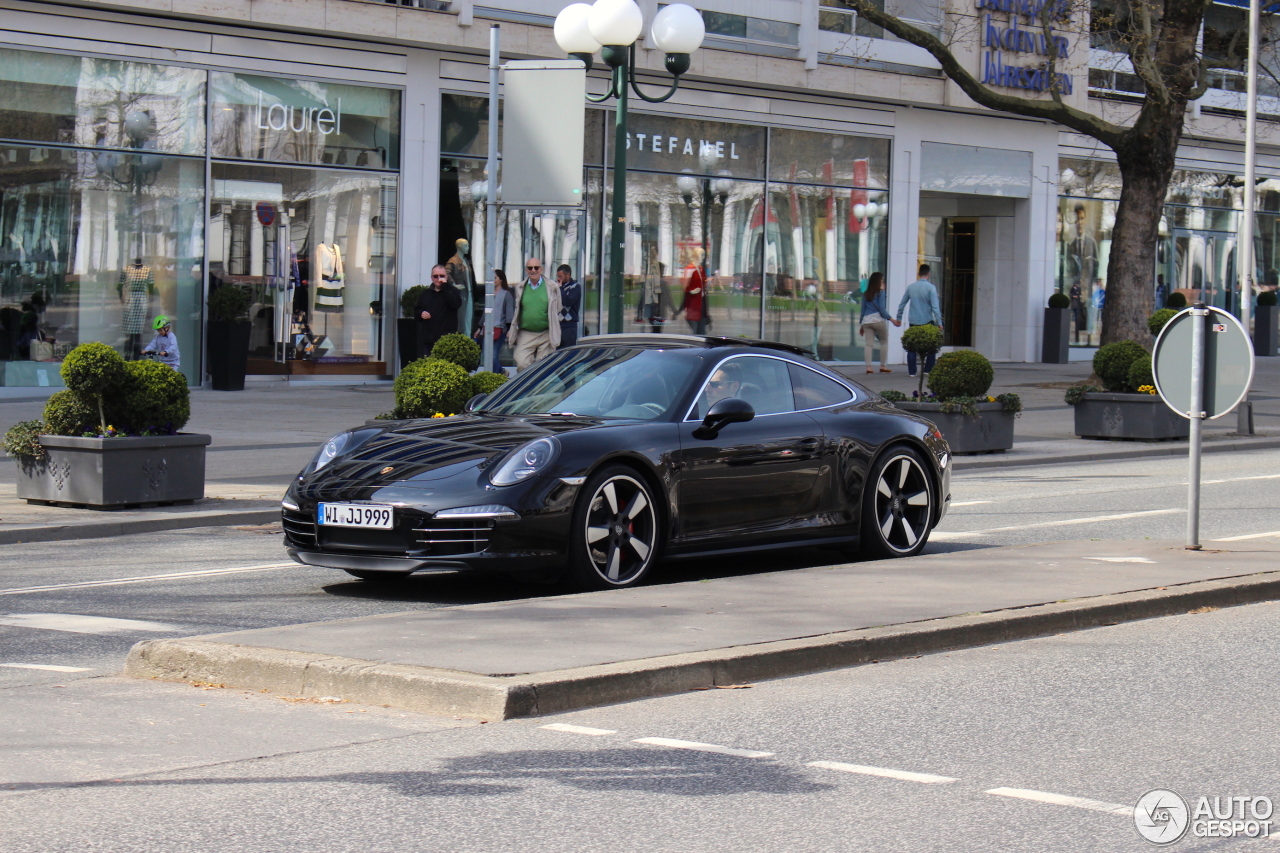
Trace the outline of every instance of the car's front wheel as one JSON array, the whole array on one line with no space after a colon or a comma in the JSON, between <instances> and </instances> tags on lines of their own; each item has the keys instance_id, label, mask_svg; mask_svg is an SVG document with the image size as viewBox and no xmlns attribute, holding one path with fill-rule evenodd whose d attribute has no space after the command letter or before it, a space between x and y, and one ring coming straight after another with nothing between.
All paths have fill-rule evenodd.
<instances>
[{"instance_id":1,"label":"car's front wheel","mask_svg":"<svg viewBox=\"0 0 1280 853\"><path fill-rule=\"evenodd\" d=\"M595 473L584 485L575 508L569 548L569 576L576 587L589 590L625 588L638 584L647 574L657 558L661 545L659 525L660 513L651 490L642 477L632 469L624 466L609 466Z\"/></svg>"},{"instance_id":2,"label":"car's front wheel","mask_svg":"<svg viewBox=\"0 0 1280 853\"><path fill-rule=\"evenodd\" d=\"M908 447L897 447L882 455L873 467L867 482L868 489L863 496L860 540L863 553L874 558L911 556L920 552L926 544L935 515L936 489L920 453Z\"/></svg>"}]
</instances>

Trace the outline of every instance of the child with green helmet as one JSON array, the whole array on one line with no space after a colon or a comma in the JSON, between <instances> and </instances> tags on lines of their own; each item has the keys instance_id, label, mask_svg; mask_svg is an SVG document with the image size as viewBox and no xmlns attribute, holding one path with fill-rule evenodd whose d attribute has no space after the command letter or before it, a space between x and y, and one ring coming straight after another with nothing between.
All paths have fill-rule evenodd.
<instances>
[{"instance_id":1,"label":"child with green helmet","mask_svg":"<svg viewBox=\"0 0 1280 853\"><path fill-rule=\"evenodd\" d=\"M157 360L172 367L176 370L180 370L180 355L177 338L172 331L172 324L169 316L161 314L154 319L153 326L156 332L154 339L142 349L142 353L156 353Z\"/></svg>"}]
</instances>

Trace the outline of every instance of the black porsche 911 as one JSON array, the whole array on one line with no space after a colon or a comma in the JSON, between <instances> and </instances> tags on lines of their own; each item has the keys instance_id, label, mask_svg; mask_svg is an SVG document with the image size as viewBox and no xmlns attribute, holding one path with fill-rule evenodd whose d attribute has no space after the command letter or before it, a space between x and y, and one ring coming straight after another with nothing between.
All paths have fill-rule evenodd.
<instances>
[{"instance_id":1,"label":"black porsche 911","mask_svg":"<svg viewBox=\"0 0 1280 853\"><path fill-rule=\"evenodd\" d=\"M874 558L918 554L950 503L950 452L933 424L898 409L787 345L737 339L672 335L601 335L555 353L454 417L388 422L345 431L327 442L289 488L282 503L288 553L300 563L337 568L371 581L439 570L484 570L549 579L565 575L585 590L636 585L662 559L804 545L849 545Z\"/></svg>"}]
</instances>

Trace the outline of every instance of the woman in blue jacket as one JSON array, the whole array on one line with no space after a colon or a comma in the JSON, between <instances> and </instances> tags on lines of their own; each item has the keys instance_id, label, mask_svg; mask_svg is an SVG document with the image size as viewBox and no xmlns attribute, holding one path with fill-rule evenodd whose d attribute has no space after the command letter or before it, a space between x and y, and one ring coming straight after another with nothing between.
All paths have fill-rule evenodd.
<instances>
[{"instance_id":1,"label":"woman in blue jacket","mask_svg":"<svg viewBox=\"0 0 1280 853\"><path fill-rule=\"evenodd\" d=\"M873 343L878 339L880 351L880 373L889 373L893 371L884 366L888 347L888 322L898 322L891 320L888 315L883 287L884 275L880 272L873 272L870 276L865 294L863 295L860 325L860 331L864 338L864 358L867 374L875 373L872 367Z\"/></svg>"}]
</instances>

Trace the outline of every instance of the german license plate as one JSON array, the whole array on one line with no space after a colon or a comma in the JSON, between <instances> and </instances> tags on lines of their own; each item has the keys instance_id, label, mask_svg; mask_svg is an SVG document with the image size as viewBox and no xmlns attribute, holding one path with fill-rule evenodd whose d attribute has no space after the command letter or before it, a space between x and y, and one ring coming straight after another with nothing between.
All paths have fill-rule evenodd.
<instances>
[{"instance_id":1,"label":"german license plate","mask_svg":"<svg viewBox=\"0 0 1280 853\"><path fill-rule=\"evenodd\" d=\"M378 529L391 529L393 525L393 507L385 505L351 504L342 503L319 503L317 522L324 526L333 526Z\"/></svg>"}]
</instances>

